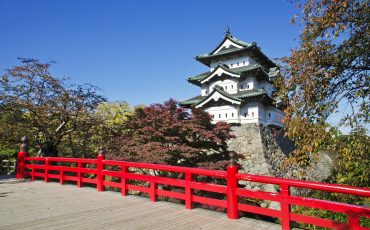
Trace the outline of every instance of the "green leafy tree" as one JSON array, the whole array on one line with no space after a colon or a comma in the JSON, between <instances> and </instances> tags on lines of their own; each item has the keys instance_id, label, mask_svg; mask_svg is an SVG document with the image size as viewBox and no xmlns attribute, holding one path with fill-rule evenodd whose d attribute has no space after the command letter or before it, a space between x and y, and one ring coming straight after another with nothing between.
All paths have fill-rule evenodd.
<instances>
[{"instance_id":1,"label":"green leafy tree","mask_svg":"<svg viewBox=\"0 0 370 230\"><path fill-rule=\"evenodd\" d=\"M337 163L335 168L336 172L334 175L333 181L338 183L361 187L369 187L370 183L370 172L369 168L370 164L370 137L366 135L366 129L362 128L355 128L350 134L346 135L341 135L337 137L333 146L333 151L337 152L336 157L337 157L336 161Z\"/></svg>"},{"instance_id":2,"label":"green leafy tree","mask_svg":"<svg viewBox=\"0 0 370 230\"><path fill-rule=\"evenodd\" d=\"M105 102L98 105L96 112L97 116L99 116L104 123L104 126L111 135L113 137L115 137L122 134L124 130L124 126L128 118L128 116L133 114L134 108L130 106L127 102L123 101L118 101L120 102Z\"/></svg>"},{"instance_id":3,"label":"green leafy tree","mask_svg":"<svg viewBox=\"0 0 370 230\"><path fill-rule=\"evenodd\" d=\"M28 59L20 58L21 65L8 69L5 74L0 77L0 132L2 144L18 146L21 136L28 135L33 142L40 147L39 154L45 156L54 156L58 155L58 149L65 140L68 135L78 136L83 141L88 141L91 128L101 123L91 118L96 108L100 103L106 101L103 97L97 93L98 88L89 84L84 85L72 86L64 84L66 79L56 79L50 72L51 63L42 63L34 59ZM82 132L80 135L76 133Z\"/></svg>"}]
</instances>

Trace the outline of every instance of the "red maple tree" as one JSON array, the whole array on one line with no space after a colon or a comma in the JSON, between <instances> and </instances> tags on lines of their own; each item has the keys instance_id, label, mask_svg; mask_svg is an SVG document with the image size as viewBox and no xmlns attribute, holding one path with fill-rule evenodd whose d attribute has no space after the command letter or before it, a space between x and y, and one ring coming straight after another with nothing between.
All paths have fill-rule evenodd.
<instances>
[{"instance_id":1,"label":"red maple tree","mask_svg":"<svg viewBox=\"0 0 370 230\"><path fill-rule=\"evenodd\" d=\"M220 169L224 170L227 163L229 153L227 149L226 141L233 137L230 127L227 123L221 122L214 124L211 123L211 118L209 114L199 109L186 109L178 106L175 100L171 99L162 104L155 104L142 108L136 108L133 115L130 115L125 125L126 132L114 142L114 146L108 158L121 160L163 164L172 165L194 167L201 167L213 169Z\"/></svg>"}]
</instances>

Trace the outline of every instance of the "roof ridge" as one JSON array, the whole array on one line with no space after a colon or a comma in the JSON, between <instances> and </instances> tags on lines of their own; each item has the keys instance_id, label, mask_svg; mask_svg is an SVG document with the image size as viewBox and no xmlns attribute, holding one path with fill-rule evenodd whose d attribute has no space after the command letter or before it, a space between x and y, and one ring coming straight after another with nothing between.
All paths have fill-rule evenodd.
<instances>
[{"instance_id":1,"label":"roof ridge","mask_svg":"<svg viewBox=\"0 0 370 230\"><path fill-rule=\"evenodd\" d=\"M209 57L225 54L246 49L253 47L254 43L248 46L244 46L244 44L242 48L236 48L238 47L233 48L229 48L225 50L225 52L212 53L213 51L209 53L202 54L195 57L196 59L199 58Z\"/></svg>"},{"instance_id":2,"label":"roof ridge","mask_svg":"<svg viewBox=\"0 0 370 230\"><path fill-rule=\"evenodd\" d=\"M253 45L255 42L250 43L244 42L244 41L237 38L231 34L227 37L229 38L234 42L242 46L246 46L245 47Z\"/></svg>"}]
</instances>

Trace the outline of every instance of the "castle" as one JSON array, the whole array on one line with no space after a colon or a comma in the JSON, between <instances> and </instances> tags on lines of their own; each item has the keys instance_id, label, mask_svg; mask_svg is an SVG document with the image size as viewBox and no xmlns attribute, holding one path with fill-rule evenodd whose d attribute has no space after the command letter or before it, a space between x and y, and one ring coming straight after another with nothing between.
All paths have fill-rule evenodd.
<instances>
[{"instance_id":1,"label":"castle","mask_svg":"<svg viewBox=\"0 0 370 230\"><path fill-rule=\"evenodd\" d=\"M201 95L180 102L180 106L189 107L194 106L197 108L201 108L212 116L214 123L221 121L236 124L246 124L250 123L266 125L277 127L282 127L281 120L283 116L283 112L279 109L279 103L274 96L275 89L271 83L279 73L278 66L264 54L255 42L251 43L244 42L234 37L227 28L227 30L224 37L220 44L212 51L207 54L196 56L196 60L209 67L209 71L195 76L189 77L188 82L200 87L201 91Z\"/></svg>"},{"instance_id":2,"label":"castle","mask_svg":"<svg viewBox=\"0 0 370 230\"><path fill-rule=\"evenodd\" d=\"M313 161L308 167L302 168L297 165L284 166L288 155L295 148L294 144L284 138L282 119L284 115L279 101L274 95L275 89L271 82L278 77L279 73L277 65L267 57L255 43L246 43L236 38L227 30L222 41L214 50L207 54L196 56L196 60L209 67L209 71L188 78L188 82L200 87L201 95L180 102L180 106L201 108L213 117L212 123L223 121L231 124L231 130L235 137L228 141L228 150L236 152L244 156L237 160L240 166L239 171L243 173L318 181L322 181L330 176L331 160L326 154L321 154L317 161ZM277 192L275 187L270 184L253 183L247 182L243 186L248 189L272 192ZM267 207L274 209L280 209L279 204L275 202L267 202Z\"/></svg>"}]
</instances>

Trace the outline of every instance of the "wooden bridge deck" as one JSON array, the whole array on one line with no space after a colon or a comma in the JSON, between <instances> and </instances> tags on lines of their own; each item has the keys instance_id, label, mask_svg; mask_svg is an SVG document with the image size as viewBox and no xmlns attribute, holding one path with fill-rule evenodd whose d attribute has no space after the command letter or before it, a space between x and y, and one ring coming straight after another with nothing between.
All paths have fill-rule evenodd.
<instances>
[{"instance_id":1,"label":"wooden bridge deck","mask_svg":"<svg viewBox=\"0 0 370 230\"><path fill-rule=\"evenodd\" d=\"M186 210L184 206L167 202L160 202L152 203L146 198L134 196L121 197L120 193L110 192L98 192L92 188L80 188L70 185L61 185L57 183L46 183L42 181L31 182L24 180L16 180L12 178L0 178L0 230L13 229L121 229L188 229L251 229L266 230L281 229L280 225L253 219L243 218L236 220L227 219L226 214L202 209Z\"/></svg>"}]
</instances>

